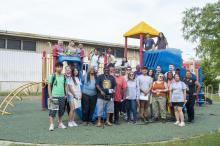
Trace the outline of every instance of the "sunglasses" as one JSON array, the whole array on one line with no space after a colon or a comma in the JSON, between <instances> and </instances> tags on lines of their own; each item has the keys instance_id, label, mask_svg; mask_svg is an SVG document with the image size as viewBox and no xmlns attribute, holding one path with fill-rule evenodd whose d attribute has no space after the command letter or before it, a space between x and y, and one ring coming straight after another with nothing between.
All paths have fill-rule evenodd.
<instances>
[{"instance_id":1,"label":"sunglasses","mask_svg":"<svg viewBox=\"0 0 220 146\"><path fill-rule=\"evenodd\" d=\"M130 76L134 76L134 74L130 74Z\"/></svg>"}]
</instances>

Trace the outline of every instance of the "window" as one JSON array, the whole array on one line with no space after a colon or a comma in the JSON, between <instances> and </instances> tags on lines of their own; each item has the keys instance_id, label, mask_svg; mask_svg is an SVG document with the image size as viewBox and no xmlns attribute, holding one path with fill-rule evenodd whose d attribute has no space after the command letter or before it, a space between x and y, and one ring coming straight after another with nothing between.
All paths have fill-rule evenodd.
<instances>
[{"instance_id":1,"label":"window","mask_svg":"<svg viewBox=\"0 0 220 146\"><path fill-rule=\"evenodd\" d=\"M7 49L10 49L21 50L21 40L13 39L8 39L7 42Z\"/></svg>"},{"instance_id":2,"label":"window","mask_svg":"<svg viewBox=\"0 0 220 146\"><path fill-rule=\"evenodd\" d=\"M105 49L103 48L96 48L98 51L100 55L104 52L105 52Z\"/></svg>"},{"instance_id":3,"label":"window","mask_svg":"<svg viewBox=\"0 0 220 146\"><path fill-rule=\"evenodd\" d=\"M115 50L115 57L119 58L123 58L124 56L124 49L120 48L116 49Z\"/></svg>"},{"instance_id":4,"label":"window","mask_svg":"<svg viewBox=\"0 0 220 146\"><path fill-rule=\"evenodd\" d=\"M5 39L0 38L0 48L5 48Z\"/></svg>"},{"instance_id":5,"label":"window","mask_svg":"<svg viewBox=\"0 0 220 146\"><path fill-rule=\"evenodd\" d=\"M23 50L34 51L36 51L36 42L34 41L28 41L24 40L23 43Z\"/></svg>"}]
</instances>

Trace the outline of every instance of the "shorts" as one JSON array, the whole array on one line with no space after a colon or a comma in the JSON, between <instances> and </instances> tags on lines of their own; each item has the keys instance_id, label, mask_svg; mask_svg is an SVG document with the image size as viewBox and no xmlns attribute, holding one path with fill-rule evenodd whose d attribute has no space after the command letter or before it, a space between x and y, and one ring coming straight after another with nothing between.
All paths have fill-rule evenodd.
<instances>
[{"instance_id":1,"label":"shorts","mask_svg":"<svg viewBox=\"0 0 220 146\"><path fill-rule=\"evenodd\" d=\"M172 106L175 107L173 106L183 107L184 103L185 102L172 102Z\"/></svg>"},{"instance_id":2,"label":"shorts","mask_svg":"<svg viewBox=\"0 0 220 146\"><path fill-rule=\"evenodd\" d=\"M112 100L106 100L99 98L97 100L97 111L98 117L102 116L104 111L105 109L107 113L114 113L114 101Z\"/></svg>"},{"instance_id":3,"label":"shorts","mask_svg":"<svg viewBox=\"0 0 220 146\"><path fill-rule=\"evenodd\" d=\"M67 97L67 102L70 103L74 102L74 97L69 95Z\"/></svg>"},{"instance_id":4,"label":"shorts","mask_svg":"<svg viewBox=\"0 0 220 146\"><path fill-rule=\"evenodd\" d=\"M52 98L58 99L59 104L59 108L58 113L59 117L62 117L64 115L66 104L66 98L62 97L54 97ZM55 117L57 112L57 110L49 110L49 116L51 117Z\"/></svg>"}]
</instances>

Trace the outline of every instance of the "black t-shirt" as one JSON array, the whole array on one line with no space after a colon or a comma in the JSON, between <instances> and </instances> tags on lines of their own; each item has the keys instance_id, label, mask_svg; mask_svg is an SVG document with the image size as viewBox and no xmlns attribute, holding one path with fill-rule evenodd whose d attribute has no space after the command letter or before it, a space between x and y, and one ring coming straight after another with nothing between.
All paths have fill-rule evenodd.
<instances>
[{"instance_id":1,"label":"black t-shirt","mask_svg":"<svg viewBox=\"0 0 220 146\"><path fill-rule=\"evenodd\" d=\"M195 86L196 79L189 78L188 80L188 78L184 78L183 81L188 87L187 94L192 95L196 92L195 91L196 85Z\"/></svg>"},{"instance_id":2,"label":"black t-shirt","mask_svg":"<svg viewBox=\"0 0 220 146\"><path fill-rule=\"evenodd\" d=\"M102 91L107 95L112 95L112 93L109 93L109 89L115 89L116 85L116 83L115 78L111 75L107 75L107 76L103 74L99 76L98 77L96 81L96 85L99 85ZM104 98L100 93L99 91L98 96L98 98Z\"/></svg>"}]
</instances>

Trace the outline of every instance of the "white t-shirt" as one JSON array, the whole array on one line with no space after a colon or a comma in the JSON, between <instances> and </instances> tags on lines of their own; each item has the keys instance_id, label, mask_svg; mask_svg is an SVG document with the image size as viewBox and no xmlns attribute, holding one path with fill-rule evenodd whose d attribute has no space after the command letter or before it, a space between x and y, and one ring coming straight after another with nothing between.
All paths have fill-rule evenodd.
<instances>
[{"instance_id":1,"label":"white t-shirt","mask_svg":"<svg viewBox=\"0 0 220 146\"><path fill-rule=\"evenodd\" d=\"M148 100L149 98L149 93L146 97L142 91L144 91L149 90L153 82L153 80L150 76L146 75L147 76L143 75L141 75L137 77L140 89L140 99L143 100Z\"/></svg>"},{"instance_id":2,"label":"white t-shirt","mask_svg":"<svg viewBox=\"0 0 220 146\"><path fill-rule=\"evenodd\" d=\"M186 85L185 83L181 81L177 82L175 82L175 81L171 83L170 88L170 89L172 92L171 102L184 102L184 94L183 90L186 90Z\"/></svg>"},{"instance_id":3,"label":"white t-shirt","mask_svg":"<svg viewBox=\"0 0 220 146\"><path fill-rule=\"evenodd\" d=\"M66 80L68 85L71 85L71 87L74 93L75 97L76 98L80 98L81 94L81 86L80 88L81 84L78 77L75 77L76 83L76 85L74 82L72 78L67 78L67 80ZM69 91L68 90L68 95L71 96L73 96L73 94Z\"/></svg>"},{"instance_id":4,"label":"white t-shirt","mask_svg":"<svg viewBox=\"0 0 220 146\"><path fill-rule=\"evenodd\" d=\"M98 67L99 55L97 55L93 54L91 57L91 66L94 67Z\"/></svg>"}]
</instances>

